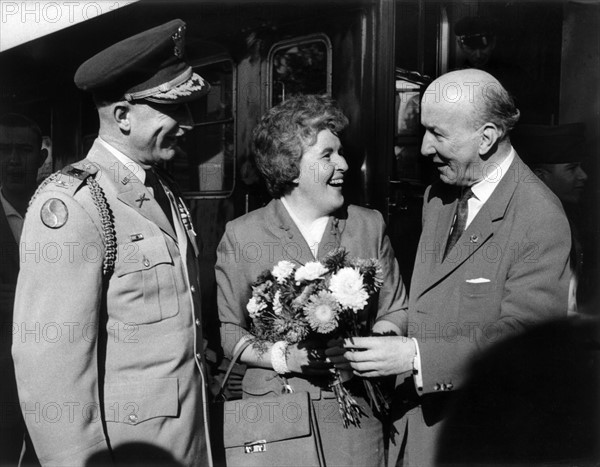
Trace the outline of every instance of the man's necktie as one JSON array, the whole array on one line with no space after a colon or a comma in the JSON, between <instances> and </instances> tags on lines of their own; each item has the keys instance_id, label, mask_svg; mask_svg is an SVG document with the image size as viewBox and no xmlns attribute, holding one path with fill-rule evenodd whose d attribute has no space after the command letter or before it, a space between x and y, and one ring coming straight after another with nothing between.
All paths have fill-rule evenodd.
<instances>
[{"instance_id":1,"label":"man's necktie","mask_svg":"<svg viewBox=\"0 0 600 467\"><path fill-rule=\"evenodd\" d=\"M148 187L152 188L155 199L158 203L167 217L173 227L173 220L170 202L160 181L153 169L149 169L145 171L146 175L145 184Z\"/></svg>"},{"instance_id":2,"label":"man's necktie","mask_svg":"<svg viewBox=\"0 0 600 467\"><path fill-rule=\"evenodd\" d=\"M463 192L458 202L453 224L451 232L445 249L444 258L446 257L461 236L465 229L468 215L468 201L473 195L471 188L466 188Z\"/></svg>"}]
</instances>

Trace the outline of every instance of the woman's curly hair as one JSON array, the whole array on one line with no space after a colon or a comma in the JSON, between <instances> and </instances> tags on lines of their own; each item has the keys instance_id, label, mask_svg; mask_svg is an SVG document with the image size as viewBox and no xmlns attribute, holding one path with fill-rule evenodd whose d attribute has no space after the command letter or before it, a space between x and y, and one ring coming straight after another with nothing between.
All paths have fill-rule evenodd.
<instances>
[{"instance_id":1,"label":"woman's curly hair","mask_svg":"<svg viewBox=\"0 0 600 467\"><path fill-rule=\"evenodd\" d=\"M275 198L279 198L293 190L294 185L293 181L298 178L300 172L299 165L303 153L316 142L318 133L323 130L328 129L336 134L344 129L348 124L348 120L332 98L324 95L296 95L269 110L263 117L253 132L252 149L257 167L265 181L270 195Z\"/></svg>"}]
</instances>

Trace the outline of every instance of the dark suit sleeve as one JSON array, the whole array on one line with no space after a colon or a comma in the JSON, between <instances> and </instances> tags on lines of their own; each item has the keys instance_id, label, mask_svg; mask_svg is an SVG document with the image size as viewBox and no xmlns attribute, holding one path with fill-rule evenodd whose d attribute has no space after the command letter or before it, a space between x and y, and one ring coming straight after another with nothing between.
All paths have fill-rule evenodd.
<instances>
[{"instance_id":1,"label":"dark suit sleeve","mask_svg":"<svg viewBox=\"0 0 600 467\"><path fill-rule=\"evenodd\" d=\"M510 267L505 277L497 278L500 296L499 303L481 302L480 319L474 318L470 323L460 322L446 323L446 334L440 338L428 339L418 338L423 376L423 393L432 392L439 386L450 383L452 388L458 388L467 376L466 372L472 357L488 347L543 321L566 316L570 274L569 269L570 229L564 213L556 206L546 203L543 215L524 215L519 219L522 224L528 223L524 235L515 243L510 244L510 251L502 253L511 255ZM484 321L484 316L497 312L497 320ZM457 335L450 335L449 330L461 330ZM539 210L539 205L531 208ZM499 311L493 310L499 306ZM444 296L437 299L444 300Z\"/></svg>"},{"instance_id":2,"label":"dark suit sleeve","mask_svg":"<svg viewBox=\"0 0 600 467\"><path fill-rule=\"evenodd\" d=\"M13 354L20 400L28 430L42 465L84 465L91 454L108 449L99 415L98 332L101 308L103 239L87 211L75 200L63 192L46 191L38 196L29 209L24 225L21 247L21 267L17 285L14 321L20 330L13 340ZM61 228L48 228L41 220L40 212L45 201L56 198L66 206L69 218Z\"/></svg>"}]
</instances>

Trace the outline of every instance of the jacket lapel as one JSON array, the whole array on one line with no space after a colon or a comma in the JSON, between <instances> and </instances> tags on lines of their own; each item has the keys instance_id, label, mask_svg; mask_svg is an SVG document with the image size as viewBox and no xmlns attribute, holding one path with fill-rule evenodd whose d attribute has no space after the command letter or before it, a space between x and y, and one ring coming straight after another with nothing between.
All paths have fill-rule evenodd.
<instances>
[{"instance_id":1,"label":"jacket lapel","mask_svg":"<svg viewBox=\"0 0 600 467\"><path fill-rule=\"evenodd\" d=\"M439 283L472 256L493 236L505 214L520 179L516 174L523 174L526 169L519 157L515 155L513 162L493 192L491 196L484 204L476 216L460 237L456 244L443 261L430 261L430 275L426 280L426 287L419 291L419 297ZM441 254L443 255L453 215L456 208L456 201L442 208L440 212L434 240L442 245Z\"/></svg>"},{"instance_id":2,"label":"jacket lapel","mask_svg":"<svg viewBox=\"0 0 600 467\"><path fill-rule=\"evenodd\" d=\"M118 199L122 202L154 223L167 234L177 241L177 236L165 213L148 189L137 177L132 171L123 164L98 142L95 142L88 155L87 159L99 166L112 182L113 187L116 189Z\"/></svg>"},{"instance_id":3,"label":"jacket lapel","mask_svg":"<svg viewBox=\"0 0 600 467\"><path fill-rule=\"evenodd\" d=\"M16 283L19 267L19 248L18 244L15 240L4 210L1 202L0 205L0 254L3 256L0 259L0 264L2 268L0 272L0 282Z\"/></svg>"},{"instance_id":4,"label":"jacket lapel","mask_svg":"<svg viewBox=\"0 0 600 467\"><path fill-rule=\"evenodd\" d=\"M266 217L268 229L280 240L284 256L284 259L297 263L299 265L303 265L311 261L315 261L308 244L287 211L282 202L278 199L273 199L267 206Z\"/></svg>"},{"instance_id":5,"label":"jacket lapel","mask_svg":"<svg viewBox=\"0 0 600 467\"><path fill-rule=\"evenodd\" d=\"M318 260L322 259L333 250L340 247L341 243L341 235L345 228L346 222L345 218L341 218L333 216L330 217L318 248Z\"/></svg>"}]
</instances>

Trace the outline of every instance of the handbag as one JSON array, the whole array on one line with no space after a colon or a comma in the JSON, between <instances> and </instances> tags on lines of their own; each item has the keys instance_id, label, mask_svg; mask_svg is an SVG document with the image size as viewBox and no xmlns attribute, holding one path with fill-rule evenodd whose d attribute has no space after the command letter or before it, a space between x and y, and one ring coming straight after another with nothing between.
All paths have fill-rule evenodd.
<instances>
[{"instance_id":1,"label":"handbag","mask_svg":"<svg viewBox=\"0 0 600 467\"><path fill-rule=\"evenodd\" d=\"M294 392L290 389L280 396L268 397L256 397L234 400L226 400L224 393L228 379L235 364L246 347L252 343L248 340L237 349L229 365L211 408L211 436L213 440L213 455L216 465L225 465L229 467L297 466L308 467L320 467L325 465L315 414L308 391Z\"/></svg>"}]
</instances>

